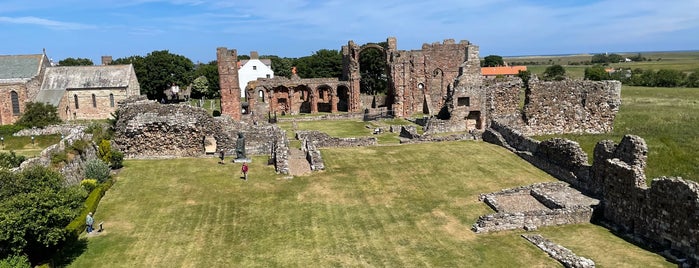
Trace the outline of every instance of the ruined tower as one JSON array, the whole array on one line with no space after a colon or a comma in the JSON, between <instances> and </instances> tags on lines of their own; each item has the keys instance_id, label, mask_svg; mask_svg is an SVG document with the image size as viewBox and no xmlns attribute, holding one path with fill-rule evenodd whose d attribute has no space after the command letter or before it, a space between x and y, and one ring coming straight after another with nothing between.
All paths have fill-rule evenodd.
<instances>
[{"instance_id":1,"label":"ruined tower","mask_svg":"<svg viewBox=\"0 0 699 268\"><path fill-rule=\"evenodd\" d=\"M235 120L241 120L241 97L239 85L237 54L235 49L230 50L225 47L219 47L217 50L217 55L219 79L221 94L221 114L229 115Z\"/></svg>"}]
</instances>

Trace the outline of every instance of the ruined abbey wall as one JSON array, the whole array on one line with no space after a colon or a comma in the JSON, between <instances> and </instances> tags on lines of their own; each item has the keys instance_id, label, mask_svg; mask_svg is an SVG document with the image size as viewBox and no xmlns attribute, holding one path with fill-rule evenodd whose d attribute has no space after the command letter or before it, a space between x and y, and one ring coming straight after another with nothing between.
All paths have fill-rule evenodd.
<instances>
[{"instance_id":1,"label":"ruined abbey wall","mask_svg":"<svg viewBox=\"0 0 699 268\"><path fill-rule=\"evenodd\" d=\"M277 172L288 174L288 140L283 130L275 125L263 124L255 125L242 121L236 121L229 117L213 117L204 109L182 104L162 104L152 101L133 98L119 105L119 119L115 128L114 143L124 154L126 158L162 158L185 157L200 157L206 154L206 140L215 139L215 152L223 151L227 157L234 156L239 132L245 137L245 147L247 155L267 155L273 157Z\"/></svg>"},{"instance_id":2,"label":"ruined abbey wall","mask_svg":"<svg viewBox=\"0 0 699 268\"><path fill-rule=\"evenodd\" d=\"M217 56L219 79L221 98L221 113L227 115L236 120L241 120L241 106L240 101L241 97L238 72L237 51L234 49L230 50L224 47L219 47L217 50Z\"/></svg>"},{"instance_id":3,"label":"ruined abbey wall","mask_svg":"<svg viewBox=\"0 0 699 268\"><path fill-rule=\"evenodd\" d=\"M523 111L525 125L523 129L527 134L532 135L563 133L603 133L610 132L613 128L613 122L621 104L621 83L617 81L599 81L577 80L549 81L541 81L533 79L529 82L530 90L526 95L526 101Z\"/></svg>"},{"instance_id":4,"label":"ruined abbey wall","mask_svg":"<svg viewBox=\"0 0 699 268\"><path fill-rule=\"evenodd\" d=\"M560 139L555 139L539 142L528 137L517 130L500 123L496 119L483 136L483 140L501 145L511 150L524 159L557 178L567 182L589 195L601 197L604 219L626 233L634 234L636 238L653 246L659 246L677 251L682 256L688 258L690 263L699 264L699 183L678 178L656 178L647 186L644 170L646 163L648 150L644 140L637 136L627 135L617 144L611 141L600 141L595 148L593 165L588 165L586 156L577 143Z\"/></svg>"}]
</instances>

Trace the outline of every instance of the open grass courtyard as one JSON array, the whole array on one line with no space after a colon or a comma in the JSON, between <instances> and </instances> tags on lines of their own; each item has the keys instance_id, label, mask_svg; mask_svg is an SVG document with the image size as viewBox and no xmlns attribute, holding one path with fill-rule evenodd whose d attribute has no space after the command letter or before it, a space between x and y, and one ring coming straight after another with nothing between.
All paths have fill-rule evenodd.
<instances>
[{"instance_id":1,"label":"open grass courtyard","mask_svg":"<svg viewBox=\"0 0 699 268\"><path fill-rule=\"evenodd\" d=\"M69 263L71 267L353 267L558 267L558 263L520 237L520 231L476 235L469 229L478 216L493 212L478 200L478 194L531 183L556 180L502 148L483 142L461 142L327 149L322 151L328 170L311 175L289 179L274 173L273 167L265 165L267 157L254 157L249 181L240 180L240 166L232 163L218 165L216 158L196 158L161 160L127 160L113 187L108 191L96 212L96 222L105 221L104 233L85 238L86 245L82 253ZM672 267L662 257L632 245L603 228L590 224L539 229L542 233L596 261L599 267Z\"/></svg>"}]
</instances>

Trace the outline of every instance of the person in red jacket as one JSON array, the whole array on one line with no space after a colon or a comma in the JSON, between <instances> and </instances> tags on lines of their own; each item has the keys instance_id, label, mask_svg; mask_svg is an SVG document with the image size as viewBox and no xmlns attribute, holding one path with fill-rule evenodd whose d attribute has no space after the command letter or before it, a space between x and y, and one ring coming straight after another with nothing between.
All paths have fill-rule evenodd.
<instances>
[{"instance_id":1,"label":"person in red jacket","mask_svg":"<svg viewBox=\"0 0 699 268\"><path fill-rule=\"evenodd\" d=\"M248 167L247 163L244 162L241 169L242 172L244 177L244 180L247 181Z\"/></svg>"}]
</instances>

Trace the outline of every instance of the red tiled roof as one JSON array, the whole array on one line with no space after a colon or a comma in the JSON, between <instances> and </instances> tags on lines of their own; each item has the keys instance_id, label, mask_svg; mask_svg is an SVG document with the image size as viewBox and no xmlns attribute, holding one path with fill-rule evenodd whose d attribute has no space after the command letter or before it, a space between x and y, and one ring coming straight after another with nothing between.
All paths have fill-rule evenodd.
<instances>
[{"instance_id":1,"label":"red tiled roof","mask_svg":"<svg viewBox=\"0 0 699 268\"><path fill-rule=\"evenodd\" d=\"M481 72L483 76L487 76L508 75L516 75L521 71L526 71L528 67L524 66L507 66L503 67L483 67L481 68Z\"/></svg>"}]
</instances>

